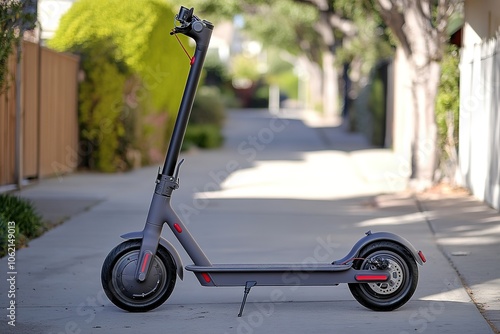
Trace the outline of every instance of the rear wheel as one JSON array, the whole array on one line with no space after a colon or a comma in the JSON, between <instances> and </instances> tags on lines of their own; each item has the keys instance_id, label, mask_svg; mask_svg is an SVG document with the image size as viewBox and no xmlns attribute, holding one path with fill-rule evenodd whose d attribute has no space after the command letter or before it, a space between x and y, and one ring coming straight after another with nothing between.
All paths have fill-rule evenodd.
<instances>
[{"instance_id":1,"label":"rear wheel","mask_svg":"<svg viewBox=\"0 0 500 334\"><path fill-rule=\"evenodd\" d=\"M128 240L115 247L108 255L103 264L101 275L101 280L104 291L113 304L125 310L133 312L143 312L151 310L163 304L168 298L172 292L175 285L176 277L176 266L169 252L160 245L157 251L156 256L152 259L150 271L145 281L141 282L135 279L135 275L141 244L141 240Z\"/></svg>"},{"instance_id":2,"label":"rear wheel","mask_svg":"<svg viewBox=\"0 0 500 334\"><path fill-rule=\"evenodd\" d=\"M356 260L354 264L354 269L371 270L379 270L373 263L377 261L384 261L390 276L388 282L376 283L349 283L348 285L351 292L355 299L362 305L370 309L377 311L392 311L404 305L412 296L416 289L418 281L418 270L417 265L413 257L408 250L399 244L389 241L378 241L370 244L360 251L359 256L360 260Z\"/></svg>"}]
</instances>

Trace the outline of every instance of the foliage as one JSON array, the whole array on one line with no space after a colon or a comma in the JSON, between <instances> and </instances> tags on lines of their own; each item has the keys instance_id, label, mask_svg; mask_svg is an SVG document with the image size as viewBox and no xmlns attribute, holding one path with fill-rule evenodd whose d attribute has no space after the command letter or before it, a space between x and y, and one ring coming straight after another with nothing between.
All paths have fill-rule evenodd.
<instances>
[{"instance_id":1,"label":"foliage","mask_svg":"<svg viewBox=\"0 0 500 334\"><path fill-rule=\"evenodd\" d=\"M216 148L221 146L223 142L223 138L221 134L220 128L211 124L191 124L187 129L185 137L183 144L183 150L187 150L193 147L196 147L206 149Z\"/></svg>"},{"instance_id":2,"label":"foliage","mask_svg":"<svg viewBox=\"0 0 500 334\"><path fill-rule=\"evenodd\" d=\"M257 58L248 56L243 54L239 54L232 58L231 67L231 71L232 75L235 80L245 80L250 82L254 82L258 80L262 73L260 72L258 67L259 63Z\"/></svg>"},{"instance_id":3,"label":"foliage","mask_svg":"<svg viewBox=\"0 0 500 334\"><path fill-rule=\"evenodd\" d=\"M232 84L232 79L229 70L228 64L221 61L218 54L209 52L205 60L204 69L205 76L204 77L204 86L216 87L220 90L221 98L225 107L232 108L236 108L240 106L235 94L234 88Z\"/></svg>"},{"instance_id":4,"label":"foliage","mask_svg":"<svg viewBox=\"0 0 500 334\"><path fill-rule=\"evenodd\" d=\"M6 255L5 254L7 243L8 231L7 227L8 222L12 221L16 223L15 238L17 247L23 247L28 239L35 238L41 234L42 224L42 218L35 210L31 203L15 196L4 194L0 194L0 256Z\"/></svg>"},{"instance_id":5,"label":"foliage","mask_svg":"<svg viewBox=\"0 0 500 334\"><path fill-rule=\"evenodd\" d=\"M213 23L217 23L216 19L223 19L232 18L235 13L242 13L242 7L241 9L242 2L233 0L186 0L184 6L189 7L195 7L197 13L217 13L216 17L210 19Z\"/></svg>"},{"instance_id":6,"label":"foliage","mask_svg":"<svg viewBox=\"0 0 500 334\"><path fill-rule=\"evenodd\" d=\"M382 147L384 145L385 119L385 93L384 84L382 80L379 76L374 76L371 86L368 108L369 107L372 117L373 131L371 137L371 143L376 146Z\"/></svg>"},{"instance_id":7,"label":"foliage","mask_svg":"<svg viewBox=\"0 0 500 334\"><path fill-rule=\"evenodd\" d=\"M413 103L409 104L409 114L415 115L413 125L415 129L411 147L412 169L411 175L413 188L423 190L431 186L435 179L438 150L437 144L435 99L438 89L439 76L442 57L449 37L447 28L452 14L463 9L463 0L451 0L391 1L377 0L379 13L382 17L397 39L409 71L409 77L410 86L413 96ZM394 85L401 85L397 81ZM425 156L421 152L426 152Z\"/></svg>"},{"instance_id":8,"label":"foliage","mask_svg":"<svg viewBox=\"0 0 500 334\"><path fill-rule=\"evenodd\" d=\"M15 0L2 0L0 3L0 92L4 87L8 72L8 59L12 52L13 46L18 44L22 37L21 28L25 29L33 26L36 21L36 14L25 11L25 6L32 5L30 2Z\"/></svg>"},{"instance_id":9,"label":"foliage","mask_svg":"<svg viewBox=\"0 0 500 334\"><path fill-rule=\"evenodd\" d=\"M444 55L441 65L441 78L438 90L438 94L436 100L436 121L438 128L438 147L440 155L440 163L441 169L446 169L451 164L457 164L456 157L457 154L459 119L459 54L456 46L450 45ZM455 175L445 175L452 179ZM443 175L449 171L442 170Z\"/></svg>"},{"instance_id":10,"label":"foliage","mask_svg":"<svg viewBox=\"0 0 500 334\"><path fill-rule=\"evenodd\" d=\"M0 212L0 258L6 255L8 250L8 224L9 220ZM19 236L19 230L17 226L15 228L14 236L16 243L16 248L18 248L18 246L17 245L20 239Z\"/></svg>"},{"instance_id":11,"label":"foliage","mask_svg":"<svg viewBox=\"0 0 500 334\"><path fill-rule=\"evenodd\" d=\"M195 100L191 114L189 123L183 145L184 150L194 146L201 148L215 148L221 146L223 142L223 138L221 134L221 130L225 119L225 109L219 89L216 87L200 87Z\"/></svg>"},{"instance_id":12,"label":"foliage","mask_svg":"<svg viewBox=\"0 0 500 334\"><path fill-rule=\"evenodd\" d=\"M205 78L204 83L206 85L211 85L220 87L226 85L231 79L227 65L219 59L219 55L214 53L208 52L207 56L204 63Z\"/></svg>"},{"instance_id":13,"label":"foliage","mask_svg":"<svg viewBox=\"0 0 500 334\"><path fill-rule=\"evenodd\" d=\"M117 153L120 140L124 137L124 125L120 118L123 108L123 88L127 73L120 72L120 67L108 57L113 51L108 43L103 43L88 49L82 62L82 66L86 74L86 79L81 83L79 93L79 109L80 138L89 149L84 157L86 166L105 172L114 172L120 163Z\"/></svg>"},{"instance_id":14,"label":"foliage","mask_svg":"<svg viewBox=\"0 0 500 334\"><path fill-rule=\"evenodd\" d=\"M211 124L219 127L223 126L225 119L225 109L221 99L219 89L216 87L209 87L205 86L198 89L190 118L190 123L195 124Z\"/></svg>"},{"instance_id":15,"label":"foliage","mask_svg":"<svg viewBox=\"0 0 500 334\"><path fill-rule=\"evenodd\" d=\"M304 4L286 0L271 2L260 2L254 11L245 15L245 30L255 38L257 38L266 46L285 50L290 53L296 55L304 52L309 54L311 58L320 59L315 55L311 55L317 52L317 47L319 42L317 34L314 30L314 25L318 18L318 12L311 6Z\"/></svg>"},{"instance_id":16,"label":"foliage","mask_svg":"<svg viewBox=\"0 0 500 334\"><path fill-rule=\"evenodd\" d=\"M356 34L345 39L343 44L337 51L337 64L343 64L358 63L360 73L356 76L362 76L366 77L379 60L389 58L393 56L396 43L393 39L391 33L374 7L371 1L367 1L335 0L335 7L341 16L347 17L354 23L357 29Z\"/></svg>"},{"instance_id":17,"label":"foliage","mask_svg":"<svg viewBox=\"0 0 500 334\"><path fill-rule=\"evenodd\" d=\"M140 149L146 157L144 161L149 162L148 154L152 151L162 151L166 148L167 140L173 127L174 121L182 94L184 80L177 80L187 76L189 64L175 38L169 36L168 23L173 22L174 12L178 8L176 4L168 4L159 0L122 0L81 0L76 2L61 20L59 29L48 45L60 51L68 51L81 54L83 59L82 65L85 72L85 79L80 88L80 124L82 131L81 138L88 142L89 153L84 160L88 167L110 172L128 168L130 163L127 158L127 152ZM187 45L187 39L180 36L182 42Z\"/></svg>"},{"instance_id":18,"label":"foliage","mask_svg":"<svg viewBox=\"0 0 500 334\"><path fill-rule=\"evenodd\" d=\"M267 83L276 85L281 88L280 90L287 98L296 99L298 98L298 78L296 74L291 70L287 70L289 71L285 71L273 74L269 74L267 77Z\"/></svg>"},{"instance_id":19,"label":"foliage","mask_svg":"<svg viewBox=\"0 0 500 334\"><path fill-rule=\"evenodd\" d=\"M286 51L289 55L298 56L305 56L311 61L323 67L322 53L326 50L334 50L336 57L336 66L351 64L349 73L351 79L355 84L350 87L356 96L361 84L369 74L371 69L379 60L392 56L395 43L391 37L391 33L376 10L373 0L334 0L322 4L318 1L308 0L279 0L271 2L260 0L245 0L236 2L232 5L233 15L241 13L244 18L244 30L247 35L257 39L267 48L267 53L271 49ZM215 11L219 16L222 11L227 16L227 8L221 8L217 6L218 0L192 0L199 3L201 8ZM319 28L319 22L328 23L327 29L334 31L335 41L326 41L321 32L325 27ZM279 79L291 82L292 75L283 73L284 77ZM275 73L267 78L275 83L277 79ZM290 84L286 84L286 89L294 93L290 88Z\"/></svg>"},{"instance_id":20,"label":"foliage","mask_svg":"<svg viewBox=\"0 0 500 334\"><path fill-rule=\"evenodd\" d=\"M273 48L268 50L267 49L268 61L268 69L266 75L266 82L270 85L275 85L279 87L281 92L289 98L296 99L298 98L298 79L293 62L293 59L284 59L283 53Z\"/></svg>"}]
</instances>

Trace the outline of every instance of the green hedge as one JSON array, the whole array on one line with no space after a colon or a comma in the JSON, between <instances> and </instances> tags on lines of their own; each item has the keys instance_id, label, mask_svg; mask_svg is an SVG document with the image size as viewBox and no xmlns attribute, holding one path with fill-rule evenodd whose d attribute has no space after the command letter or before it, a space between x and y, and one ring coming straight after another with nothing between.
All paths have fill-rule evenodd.
<instances>
[{"instance_id":1,"label":"green hedge","mask_svg":"<svg viewBox=\"0 0 500 334\"><path fill-rule=\"evenodd\" d=\"M168 34L173 26L173 19L179 5L171 1L164 2L159 0L78 0L62 18L54 38L49 41L49 46L57 50L73 52L81 55L84 80L80 85L79 100L79 115L82 145L85 149L80 152L84 166L102 171L109 172L126 169L136 164L129 158L139 152L143 163L156 162L151 160L162 155L167 145L182 94L184 81L189 70L189 61L183 52L176 39ZM187 48L192 52L186 37L179 36Z\"/></svg>"},{"instance_id":2,"label":"green hedge","mask_svg":"<svg viewBox=\"0 0 500 334\"><path fill-rule=\"evenodd\" d=\"M370 95L369 100L369 104L368 106L371 113L371 122L373 127L370 140L373 145L380 147L384 147L385 135L385 91L383 82L379 76L375 76L371 85Z\"/></svg>"},{"instance_id":3,"label":"green hedge","mask_svg":"<svg viewBox=\"0 0 500 334\"><path fill-rule=\"evenodd\" d=\"M455 173L458 166L459 124L459 55L458 48L451 44L446 51L441 62L441 75L436 100L435 113L437 129L437 140L439 159L438 164L437 177L439 181L446 181L454 184Z\"/></svg>"},{"instance_id":4,"label":"green hedge","mask_svg":"<svg viewBox=\"0 0 500 334\"><path fill-rule=\"evenodd\" d=\"M223 137L221 133L225 118L225 109L222 95L217 87L209 87L205 86L199 88L193 107L185 138L183 144L184 151L194 146L201 148L215 148L223 145Z\"/></svg>"},{"instance_id":5,"label":"green hedge","mask_svg":"<svg viewBox=\"0 0 500 334\"><path fill-rule=\"evenodd\" d=\"M28 240L36 237L41 234L43 229L41 216L36 212L33 206L30 202L12 195L2 194L0 197L0 258L6 254L8 237L8 222L12 221L16 223L15 228L16 249L26 245Z\"/></svg>"},{"instance_id":6,"label":"green hedge","mask_svg":"<svg viewBox=\"0 0 500 334\"><path fill-rule=\"evenodd\" d=\"M454 127L454 132L451 136L455 144L458 145L459 113L459 63L460 62L458 48L453 45L449 45L441 63L441 75L436 102L436 107L435 111L438 130L438 143L440 151L441 163L444 163L450 159L449 155L446 151L447 139L448 133L447 118L450 118ZM453 148L457 151L457 147Z\"/></svg>"}]
</instances>

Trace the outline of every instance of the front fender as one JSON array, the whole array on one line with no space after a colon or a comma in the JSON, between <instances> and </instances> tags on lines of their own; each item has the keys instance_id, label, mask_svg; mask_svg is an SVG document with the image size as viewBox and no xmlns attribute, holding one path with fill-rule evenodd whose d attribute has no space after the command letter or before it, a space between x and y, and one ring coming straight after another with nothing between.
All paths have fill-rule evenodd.
<instances>
[{"instance_id":1,"label":"front fender","mask_svg":"<svg viewBox=\"0 0 500 334\"><path fill-rule=\"evenodd\" d=\"M421 257L419 253L411 243L406 239L398 235L388 232L379 232L373 233L367 232L365 237L361 238L352 248L351 250L344 258L334 261L333 264L342 264L347 262L356 257L360 250L372 242L384 240L395 242L400 244L408 250L412 255L415 260L418 264L423 265L425 261Z\"/></svg>"},{"instance_id":2,"label":"front fender","mask_svg":"<svg viewBox=\"0 0 500 334\"><path fill-rule=\"evenodd\" d=\"M167 240L162 237L160 237L160 241L159 242L163 247L169 251L172 256L176 266L177 274L182 281L183 279L183 266L182 261L178 253L172 244ZM138 239L142 239L143 238L143 234L142 230L137 232L132 232L122 235L121 238L128 240Z\"/></svg>"}]
</instances>

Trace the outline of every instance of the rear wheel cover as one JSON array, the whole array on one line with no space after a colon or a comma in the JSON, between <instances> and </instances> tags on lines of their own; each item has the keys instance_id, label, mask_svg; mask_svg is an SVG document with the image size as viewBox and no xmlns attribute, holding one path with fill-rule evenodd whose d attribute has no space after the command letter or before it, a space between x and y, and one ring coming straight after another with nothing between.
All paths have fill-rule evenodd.
<instances>
[{"instance_id":1,"label":"rear wheel cover","mask_svg":"<svg viewBox=\"0 0 500 334\"><path fill-rule=\"evenodd\" d=\"M379 257L386 259L389 264L387 270L389 273L389 279L387 282L375 283L350 283L349 288L355 299L364 306L373 310L380 311L390 311L398 308L405 304L411 297L416 289L418 281L418 269L415 261L412 255L402 246L396 243L389 241L378 241L369 245L362 250L359 257L364 259L356 262L355 269L373 270L377 270L371 263L370 258Z\"/></svg>"}]
</instances>

